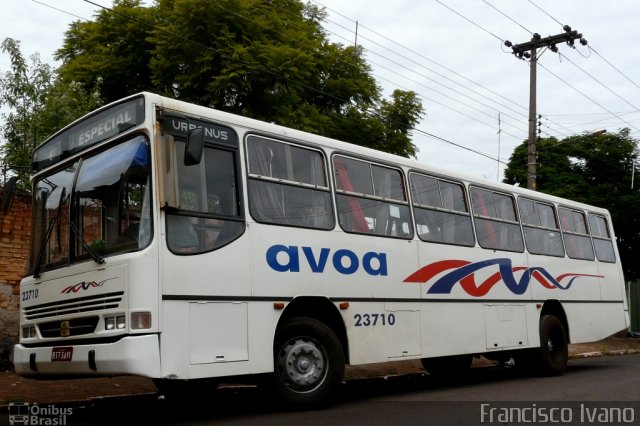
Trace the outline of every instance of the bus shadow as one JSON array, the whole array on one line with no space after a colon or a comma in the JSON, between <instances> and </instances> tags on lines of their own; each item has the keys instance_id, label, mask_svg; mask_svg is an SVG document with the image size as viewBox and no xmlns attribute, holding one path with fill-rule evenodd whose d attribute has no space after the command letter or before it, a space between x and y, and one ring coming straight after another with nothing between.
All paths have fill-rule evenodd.
<instances>
[{"instance_id":1,"label":"bus shadow","mask_svg":"<svg viewBox=\"0 0 640 426\"><path fill-rule=\"evenodd\" d=\"M181 424L200 421L221 422L245 419L255 417L273 416L294 411L276 402L268 390L252 385L227 386L218 388L207 395L183 395L179 397L169 398L160 394L113 398L98 400L76 409L73 416L74 424ZM464 375L439 378L423 373L350 380L344 382L331 407L345 407L379 397L395 397L420 392L428 398L428 393L464 387L471 387L489 384L536 378L532 373L519 369L496 366L469 369ZM565 375L580 374L603 366L585 365L575 365L570 363Z\"/></svg>"}]
</instances>

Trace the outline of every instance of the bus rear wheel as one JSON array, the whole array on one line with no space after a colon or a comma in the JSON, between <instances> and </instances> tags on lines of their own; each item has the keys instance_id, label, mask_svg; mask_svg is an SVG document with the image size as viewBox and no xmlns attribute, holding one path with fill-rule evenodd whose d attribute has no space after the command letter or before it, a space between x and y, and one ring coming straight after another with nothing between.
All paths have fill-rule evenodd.
<instances>
[{"instance_id":1,"label":"bus rear wheel","mask_svg":"<svg viewBox=\"0 0 640 426\"><path fill-rule=\"evenodd\" d=\"M553 315L542 315L540 322L540 347L537 351L536 362L536 366L541 374L549 376L557 376L563 374L566 368L568 360L568 338L566 330L561 320L557 317Z\"/></svg>"},{"instance_id":2,"label":"bus rear wheel","mask_svg":"<svg viewBox=\"0 0 640 426\"><path fill-rule=\"evenodd\" d=\"M298 408L318 408L327 404L333 399L343 378L345 365L344 355L340 341L332 330L323 323L312 318L296 317L286 322L277 333L274 346L274 366L273 383L277 394L281 400Z\"/></svg>"}]
</instances>

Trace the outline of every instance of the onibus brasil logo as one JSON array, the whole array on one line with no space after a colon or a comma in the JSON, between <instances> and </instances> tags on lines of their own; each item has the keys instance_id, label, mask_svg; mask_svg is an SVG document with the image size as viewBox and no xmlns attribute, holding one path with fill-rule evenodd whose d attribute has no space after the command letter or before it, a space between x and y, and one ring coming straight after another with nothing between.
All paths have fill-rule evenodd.
<instances>
[{"instance_id":1,"label":"onibus brasil logo","mask_svg":"<svg viewBox=\"0 0 640 426\"><path fill-rule=\"evenodd\" d=\"M73 415L73 408L69 407L58 407L52 404L40 406L36 403L31 404L23 402L11 402L8 407L10 425L66 425L68 416Z\"/></svg>"}]
</instances>

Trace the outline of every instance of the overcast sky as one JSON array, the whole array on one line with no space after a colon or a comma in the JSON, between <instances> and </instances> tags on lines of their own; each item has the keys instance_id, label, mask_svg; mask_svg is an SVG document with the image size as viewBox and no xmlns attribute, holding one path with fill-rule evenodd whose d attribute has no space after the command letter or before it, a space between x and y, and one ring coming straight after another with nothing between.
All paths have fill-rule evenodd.
<instances>
[{"instance_id":1,"label":"overcast sky","mask_svg":"<svg viewBox=\"0 0 640 426\"><path fill-rule=\"evenodd\" d=\"M633 137L640 137L640 58L636 44L640 38L640 3L636 0L617 0L605 2L593 0L394 0L320 0L311 2L327 8L328 15L325 27L331 40L347 45L355 43L363 47L374 76L387 96L396 88L416 91L427 113L412 136L419 150L418 159L426 164L449 168L491 180L501 179L504 166L496 158L506 163L515 146L528 138L529 63L516 58L503 43L506 39L515 44L529 41L535 31L543 37L563 33L562 25L569 25L589 42L586 47L576 42L575 49L560 43L557 54L546 50L539 56L537 102L542 124L542 135L561 138L603 129L613 133L624 127L631 128ZM52 53L61 46L68 24L77 19L91 19L98 7L82 0L22 0L3 2L0 36L19 40L25 57L38 52L43 60L56 66ZM0 57L0 71L7 71L9 66L7 55ZM93 0L100 5L111 6L111 0Z\"/></svg>"}]
</instances>

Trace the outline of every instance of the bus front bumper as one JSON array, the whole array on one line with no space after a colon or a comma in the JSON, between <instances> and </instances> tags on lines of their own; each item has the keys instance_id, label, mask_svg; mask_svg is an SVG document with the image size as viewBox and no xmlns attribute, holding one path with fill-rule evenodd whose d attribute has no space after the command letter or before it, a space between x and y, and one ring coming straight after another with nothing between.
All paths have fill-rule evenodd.
<instances>
[{"instance_id":1,"label":"bus front bumper","mask_svg":"<svg viewBox=\"0 0 640 426\"><path fill-rule=\"evenodd\" d=\"M160 371L160 358L158 334L127 336L113 343L108 343L85 345L64 345L61 341L54 346L38 347L26 347L20 343L14 346L14 365L16 373L23 376L41 377L46 376L84 376L137 375L149 377L159 377Z\"/></svg>"}]
</instances>

